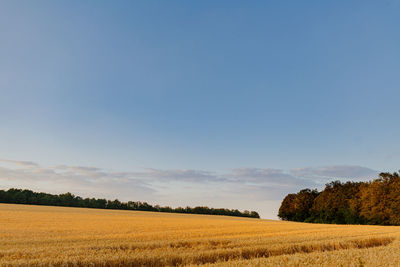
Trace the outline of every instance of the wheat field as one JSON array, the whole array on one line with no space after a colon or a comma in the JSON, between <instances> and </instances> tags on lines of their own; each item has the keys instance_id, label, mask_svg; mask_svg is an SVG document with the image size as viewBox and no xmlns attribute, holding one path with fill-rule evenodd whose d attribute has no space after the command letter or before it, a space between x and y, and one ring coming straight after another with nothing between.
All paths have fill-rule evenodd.
<instances>
[{"instance_id":1,"label":"wheat field","mask_svg":"<svg viewBox=\"0 0 400 267\"><path fill-rule=\"evenodd\" d=\"M220 216L179 214L59 207L0 204L0 266L226 266L400 266L400 227L390 226L354 226L298 223Z\"/></svg>"}]
</instances>

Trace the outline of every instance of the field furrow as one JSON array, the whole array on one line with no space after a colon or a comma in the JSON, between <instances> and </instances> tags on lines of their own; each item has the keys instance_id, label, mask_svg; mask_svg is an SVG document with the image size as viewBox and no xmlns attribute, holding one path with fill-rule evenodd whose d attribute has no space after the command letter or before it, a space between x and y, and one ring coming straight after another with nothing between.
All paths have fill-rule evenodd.
<instances>
[{"instance_id":1,"label":"field furrow","mask_svg":"<svg viewBox=\"0 0 400 267\"><path fill-rule=\"evenodd\" d=\"M279 266L324 265L323 261L333 263L333 256L346 252L356 256L345 265L338 255L337 262L345 266L359 266L361 261L363 266L373 266L379 261L388 260L375 251L400 252L399 238L400 231L399 227L389 226L333 225L297 223L232 217L107 210L0 204L0 266L182 266L186 265L223 266Z\"/></svg>"}]
</instances>

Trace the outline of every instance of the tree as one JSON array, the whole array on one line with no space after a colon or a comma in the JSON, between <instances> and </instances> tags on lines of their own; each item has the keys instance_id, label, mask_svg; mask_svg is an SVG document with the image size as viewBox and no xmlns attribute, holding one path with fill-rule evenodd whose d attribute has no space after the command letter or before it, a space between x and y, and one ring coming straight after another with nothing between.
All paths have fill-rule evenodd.
<instances>
[{"instance_id":1,"label":"tree","mask_svg":"<svg viewBox=\"0 0 400 267\"><path fill-rule=\"evenodd\" d=\"M379 178L369 183L361 189L361 214L369 224L398 225L400 224L400 179L399 174L395 172L396 173L381 173Z\"/></svg>"},{"instance_id":2,"label":"tree","mask_svg":"<svg viewBox=\"0 0 400 267\"><path fill-rule=\"evenodd\" d=\"M318 195L318 190L304 189L296 194L290 194L285 197L280 207L278 215L281 219L285 220L300 221L304 221L310 217L311 213L311 209L313 205L315 199Z\"/></svg>"},{"instance_id":3,"label":"tree","mask_svg":"<svg viewBox=\"0 0 400 267\"><path fill-rule=\"evenodd\" d=\"M163 212L188 213L205 214L222 215L246 217L259 218L258 212L252 211L248 211L240 212L239 210L219 209L211 208L204 206L180 208L162 207L158 205L153 206L145 202L136 201L138 202L129 201L127 202L122 202L117 199L113 200L114 201L104 199L86 198L84 199L69 192L64 194L56 195L34 192L30 190L24 190L11 188L8 191L0 190L0 203L32 204L42 205L61 206L80 207L110 209L137 210Z\"/></svg>"},{"instance_id":4,"label":"tree","mask_svg":"<svg viewBox=\"0 0 400 267\"><path fill-rule=\"evenodd\" d=\"M336 181L327 184L324 190L319 193L308 189L302 190L296 194L290 194L286 196L282 202L278 215L283 220L301 221L323 223L352 224L369 224L392 225L400 225L400 175L398 172L390 173L380 173L379 178L369 182L349 182L343 183Z\"/></svg>"},{"instance_id":5,"label":"tree","mask_svg":"<svg viewBox=\"0 0 400 267\"><path fill-rule=\"evenodd\" d=\"M359 223L359 216L356 205L359 189L360 183L355 183L351 182L343 183L339 181L334 181L326 185L325 189L319 194L315 201L311 211L312 215L311 221L317 222L334 223L342 224L355 223Z\"/></svg>"}]
</instances>

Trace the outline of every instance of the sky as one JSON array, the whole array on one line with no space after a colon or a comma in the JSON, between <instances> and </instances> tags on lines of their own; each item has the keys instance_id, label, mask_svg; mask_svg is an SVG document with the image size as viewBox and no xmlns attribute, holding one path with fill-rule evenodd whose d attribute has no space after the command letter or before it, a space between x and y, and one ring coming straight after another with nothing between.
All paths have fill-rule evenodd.
<instances>
[{"instance_id":1,"label":"sky","mask_svg":"<svg viewBox=\"0 0 400 267\"><path fill-rule=\"evenodd\" d=\"M70 192L84 196L146 201L153 204L177 206L198 205L255 210L264 218L276 219L277 211L284 196L307 187L320 189L331 180L367 180L375 178L380 171L398 171L400 143L399 104L400 92L400 1L163 1L43 1L3 0L0 5L0 190L15 187L55 193Z\"/></svg>"}]
</instances>

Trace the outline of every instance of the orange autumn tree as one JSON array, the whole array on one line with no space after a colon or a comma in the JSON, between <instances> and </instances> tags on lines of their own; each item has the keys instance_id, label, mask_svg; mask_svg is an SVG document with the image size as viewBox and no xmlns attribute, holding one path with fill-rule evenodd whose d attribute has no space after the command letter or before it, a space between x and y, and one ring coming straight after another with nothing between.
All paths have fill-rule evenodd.
<instances>
[{"instance_id":1,"label":"orange autumn tree","mask_svg":"<svg viewBox=\"0 0 400 267\"><path fill-rule=\"evenodd\" d=\"M361 206L360 215L364 217L369 224L398 225L400 225L400 178L399 173L381 173L379 178L362 186L360 192L360 200Z\"/></svg>"},{"instance_id":2,"label":"orange autumn tree","mask_svg":"<svg viewBox=\"0 0 400 267\"><path fill-rule=\"evenodd\" d=\"M386 173L379 174L379 178L369 182L349 182L343 183L339 181L335 181L326 185L325 189L320 192L316 190L305 189L295 194L290 194L285 197L280 207L278 216L284 220L323 223L350 224L398 225L400 225L400 176L398 172L390 173Z\"/></svg>"}]
</instances>

